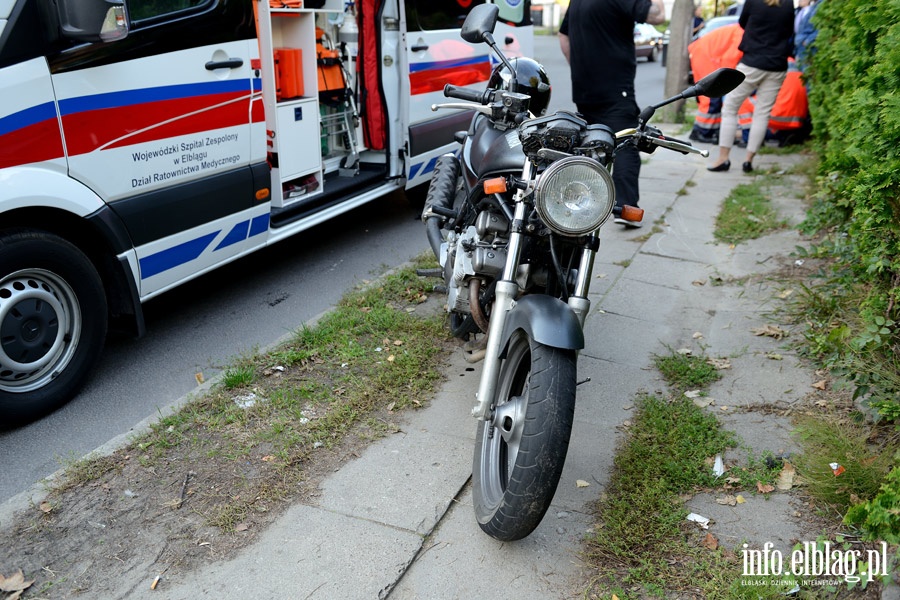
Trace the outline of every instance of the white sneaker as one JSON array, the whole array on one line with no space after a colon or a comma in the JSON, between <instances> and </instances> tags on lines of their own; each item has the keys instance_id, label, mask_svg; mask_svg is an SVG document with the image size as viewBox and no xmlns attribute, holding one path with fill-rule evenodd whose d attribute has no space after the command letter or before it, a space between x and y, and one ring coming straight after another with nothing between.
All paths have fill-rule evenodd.
<instances>
[{"instance_id":1,"label":"white sneaker","mask_svg":"<svg viewBox=\"0 0 900 600\"><path fill-rule=\"evenodd\" d=\"M614 220L615 223L620 224L628 228L642 228L642 222L628 220L621 217L616 217Z\"/></svg>"}]
</instances>

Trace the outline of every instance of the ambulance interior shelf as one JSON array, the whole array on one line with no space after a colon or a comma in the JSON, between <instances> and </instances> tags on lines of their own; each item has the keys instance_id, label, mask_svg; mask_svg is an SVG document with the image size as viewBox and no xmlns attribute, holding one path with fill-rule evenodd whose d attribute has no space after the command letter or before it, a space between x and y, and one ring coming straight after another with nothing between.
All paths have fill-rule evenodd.
<instances>
[{"instance_id":1,"label":"ambulance interior shelf","mask_svg":"<svg viewBox=\"0 0 900 600\"><path fill-rule=\"evenodd\" d=\"M307 0L270 0L260 13L269 29L268 44L261 43L261 55L270 47L274 84L267 98L275 97L275 105L270 107L267 100L267 127L270 137L270 149L275 153L273 161L282 190L280 202L284 206L324 192L325 174L333 173L341 178L353 177L359 173L359 159L361 135L355 93L351 86L354 80L353 63L345 44L335 45L332 40L337 37L338 23L328 18L330 13L345 21L352 20L355 26L355 15L341 12L343 0L320 0L322 8L318 10ZM274 123L269 121L269 114L278 115ZM318 138L320 143L313 145L309 140Z\"/></svg>"},{"instance_id":2,"label":"ambulance interior shelf","mask_svg":"<svg viewBox=\"0 0 900 600\"><path fill-rule=\"evenodd\" d=\"M321 27L316 27L317 83L321 113L321 138L323 159L340 155L339 172L342 177L353 176L359 174L359 154L360 146L358 134L360 123L355 99L356 94L351 85L353 77L348 65L350 57L345 43L338 50L330 37Z\"/></svg>"}]
</instances>

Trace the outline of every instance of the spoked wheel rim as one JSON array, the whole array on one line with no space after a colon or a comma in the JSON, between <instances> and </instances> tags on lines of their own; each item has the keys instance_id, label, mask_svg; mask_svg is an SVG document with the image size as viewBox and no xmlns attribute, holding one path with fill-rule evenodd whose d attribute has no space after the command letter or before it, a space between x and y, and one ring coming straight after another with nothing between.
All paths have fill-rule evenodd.
<instances>
[{"instance_id":1,"label":"spoked wheel rim","mask_svg":"<svg viewBox=\"0 0 900 600\"><path fill-rule=\"evenodd\" d=\"M527 338L519 335L511 342L505 363L501 369L501 377L497 390L497 401L490 421L484 425L489 429L485 434L480 451L482 456L479 462L480 478L485 504L494 506L499 505L502 500L517 459L524 429L528 403L529 379L531 368L531 353Z\"/></svg>"},{"instance_id":2,"label":"spoked wheel rim","mask_svg":"<svg viewBox=\"0 0 900 600\"><path fill-rule=\"evenodd\" d=\"M26 269L12 273L0 280L0 392L26 393L44 387L60 373L72 359L77 349L82 322L82 314L76 293L66 281L49 271L41 269Z\"/></svg>"}]
</instances>

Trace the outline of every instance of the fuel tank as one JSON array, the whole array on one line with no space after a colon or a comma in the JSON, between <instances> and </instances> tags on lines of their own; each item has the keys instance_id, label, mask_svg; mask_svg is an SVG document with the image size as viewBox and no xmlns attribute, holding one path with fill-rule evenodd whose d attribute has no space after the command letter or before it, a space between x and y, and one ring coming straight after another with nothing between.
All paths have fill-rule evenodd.
<instances>
[{"instance_id":1,"label":"fuel tank","mask_svg":"<svg viewBox=\"0 0 900 600\"><path fill-rule=\"evenodd\" d=\"M474 187L478 180L486 176L514 171L521 172L524 165L525 157L516 129L502 131L491 126L488 117L478 113L473 120L472 125L467 133L467 140L463 147L463 170L468 188Z\"/></svg>"}]
</instances>

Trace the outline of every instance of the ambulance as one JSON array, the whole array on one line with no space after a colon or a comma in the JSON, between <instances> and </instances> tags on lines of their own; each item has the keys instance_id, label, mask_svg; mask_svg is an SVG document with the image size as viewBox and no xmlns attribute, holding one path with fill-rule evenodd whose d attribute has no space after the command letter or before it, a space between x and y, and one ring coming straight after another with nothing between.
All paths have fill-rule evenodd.
<instances>
[{"instance_id":1,"label":"ambulance","mask_svg":"<svg viewBox=\"0 0 900 600\"><path fill-rule=\"evenodd\" d=\"M483 89L493 66L487 45L468 45L459 38L459 29L470 8L483 0L0 0L0 426L32 421L74 396L95 364L109 332L140 337L145 330L141 303L207 272L387 194L428 182L438 155L454 150L453 133L467 128L471 112L432 113L431 104L442 101L445 82ZM508 56L532 54L529 0L496 0L503 24L494 36Z\"/></svg>"}]
</instances>

